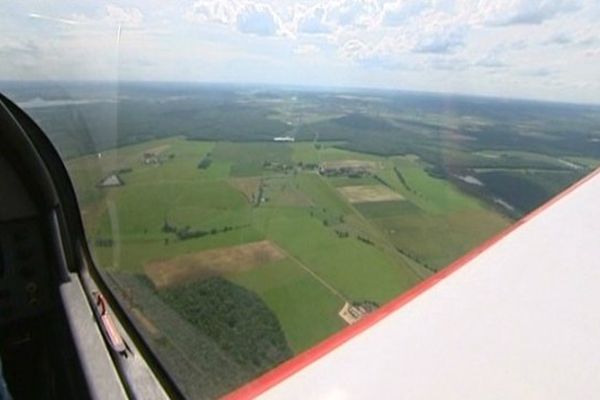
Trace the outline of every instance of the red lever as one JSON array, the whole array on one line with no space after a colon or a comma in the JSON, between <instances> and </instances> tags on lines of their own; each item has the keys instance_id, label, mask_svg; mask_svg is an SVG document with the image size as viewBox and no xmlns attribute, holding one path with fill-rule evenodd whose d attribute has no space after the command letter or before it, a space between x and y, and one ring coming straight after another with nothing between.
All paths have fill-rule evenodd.
<instances>
[{"instance_id":1,"label":"red lever","mask_svg":"<svg viewBox=\"0 0 600 400\"><path fill-rule=\"evenodd\" d=\"M99 292L95 293L97 310L100 319L100 323L102 330L110 345L112 349L119 353L125 352L127 348L112 319L107 311L106 302L105 297Z\"/></svg>"}]
</instances>

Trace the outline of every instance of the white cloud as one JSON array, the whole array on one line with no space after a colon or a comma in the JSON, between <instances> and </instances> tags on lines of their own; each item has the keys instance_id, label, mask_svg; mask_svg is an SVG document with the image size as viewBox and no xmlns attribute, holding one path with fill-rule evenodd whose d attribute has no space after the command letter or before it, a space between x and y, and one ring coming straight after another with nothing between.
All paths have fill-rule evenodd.
<instances>
[{"instance_id":1,"label":"white cloud","mask_svg":"<svg viewBox=\"0 0 600 400\"><path fill-rule=\"evenodd\" d=\"M547 77L556 73L557 72L553 69L545 67L539 67L541 68L526 69L521 71L521 74L525 76L536 77Z\"/></svg>"},{"instance_id":2,"label":"white cloud","mask_svg":"<svg viewBox=\"0 0 600 400\"><path fill-rule=\"evenodd\" d=\"M332 1L328 2L327 20L339 26L361 26L366 27L370 25L374 22L375 17L378 13L380 8L379 1L373 0L343 0L339 1Z\"/></svg>"},{"instance_id":3,"label":"white cloud","mask_svg":"<svg viewBox=\"0 0 600 400\"><path fill-rule=\"evenodd\" d=\"M73 14L68 19L62 18L51 18L54 20L65 23L69 25L76 25L84 27L98 27L107 26L111 27L115 26L119 26L138 29L142 27L144 19L143 13L140 9L135 7L127 8L123 8L108 4L97 13L92 15L86 14ZM44 19L51 19L49 18L44 16Z\"/></svg>"},{"instance_id":4,"label":"white cloud","mask_svg":"<svg viewBox=\"0 0 600 400\"><path fill-rule=\"evenodd\" d=\"M141 11L137 8L122 8L117 6L111 5L106 5L106 20L111 23L128 27L139 27L142 23L143 19L143 15Z\"/></svg>"},{"instance_id":5,"label":"white cloud","mask_svg":"<svg viewBox=\"0 0 600 400\"><path fill-rule=\"evenodd\" d=\"M338 56L343 60L347 60L359 65L370 68L395 69L406 69L412 66L402 60L402 55L408 52L410 44L406 42L404 37L384 37L380 40L373 43L368 43L359 39L350 39L342 43L338 51Z\"/></svg>"},{"instance_id":6,"label":"white cloud","mask_svg":"<svg viewBox=\"0 0 600 400\"><path fill-rule=\"evenodd\" d=\"M504 61L500 59L498 55L494 53L490 53L476 61L475 64L476 66L485 68L494 69L505 68L509 65Z\"/></svg>"},{"instance_id":7,"label":"white cloud","mask_svg":"<svg viewBox=\"0 0 600 400\"><path fill-rule=\"evenodd\" d=\"M585 51L584 56L590 58L600 58L600 48L596 48L598 49L590 49Z\"/></svg>"},{"instance_id":8,"label":"white cloud","mask_svg":"<svg viewBox=\"0 0 600 400\"><path fill-rule=\"evenodd\" d=\"M548 39L543 42L544 45L567 45L573 43L573 38L569 35L566 33L562 32L553 35Z\"/></svg>"},{"instance_id":9,"label":"white cloud","mask_svg":"<svg viewBox=\"0 0 600 400\"><path fill-rule=\"evenodd\" d=\"M28 68L35 67L43 52L41 48L34 42L30 40L26 40L16 39L12 40L4 37L0 42L0 57L5 60L10 60L10 62L20 66Z\"/></svg>"},{"instance_id":10,"label":"white cloud","mask_svg":"<svg viewBox=\"0 0 600 400\"><path fill-rule=\"evenodd\" d=\"M581 0L508 0L504 1L492 0L484 0L479 5L479 11L484 23L497 26L540 24L547 20L554 18L562 14L569 13L579 10L582 5Z\"/></svg>"},{"instance_id":11,"label":"white cloud","mask_svg":"<svg viewBox=\"0 0 600 400\"><path fill-rule=\"evenodd\" d=\"M236 25L238 30L243 33L249 33L261 36L271 36L277 34L279 30L280 22L278 18L270 6L261 3L251 4L245 4L238 13L236 19Z\"/></svg>"},{"instance_id":12,"label":"white cloud","mask_svg":"<svg viewBox=\"0 0 600 400\"><path fill-rule=\"evenodd\" d=\"M238 1L226 0L201 0L194 3L189 10L185 13L185 17L190 21L199 22L215 22L223 24L231 24L235 23L240 6Z\"/></svg>"},{"instance_id":13,"label":"white cloud","mask_svg":"<svg viewBox=\"0 0 600 400\"><path fill-rule=\"evenodd\" d=\"M455 87L471 83L473 91L486 84L490 91L496 84L500 94L512 79L531 93L550 93L542 83L551 79L562 82L600 82L597 61L600 56L600 0L222 0L193 0L185 9L159 0L131 0L126 6L102 3L75 2L63 7L47 5L43 2L23 2L8 0L8 14L0 15L0 26L20 40L9 42L0 38L0 58L13 64L0 67L3 76L18 76L26 70L15 65L45 66L37 74L26 72L33 77L50 77L55 74L68 78L76 65L82 66L78 78L105 76L119 72L134 80L138 76L165 79L247 79L251 81L281 78L319 84L324 82L357 80L354 84L387 85L387 78L429 90L435 90L435 82L445 85L448 79L455 79ZM585 88L573 93L574 97L598 98L598 93ZM115 30L118 25L125 27L119 47L122 51L116 52ZM309 75L306 70L309 63L315 64ZM309 59L317 54L318 63ZM111 63L119 61L119 69Z\"/></svg>"},{"instance_id":14,"label":"white cloud","mask_svg":"<svg viewBox=\"0 0 600 400\"><path fill-rule=\"evenodd\" d=\"M440 25L434 26L428 31L423 33L417 40L412 50L418 53L447 53L451 52L457 48L463 46L465 42L466 32L466 28L460 26L456 27Z\"/></svg>"},{"instance_id":15,"label":"white cloud","mask_svg":"<svg viewBox=\"0 0 600 400\"><path fill-rule=\"evenodd\" d=\"M432 58L427 62L432 69L446 71L461 71L466 69L470 67L469 63L463 59L457 58L453 58L441 57L437 56Z\"/></svg>"},{"instance_id":16,"label":"white cloud","mask_svg":"<svg viewBox=\"0 0 600 400\"><path fill-rule=\"evenodd\" d=\"M262 2L258 2L239 0L201 0L195 2L192 6L185 14L186 19L193 22L202 22L216 23L230 26L242 33L252 34L260 36L271 36L279 34L286 34L282 27L282 21L271 5Z\"/></svg>"},{"instance_id":17,"label":"white cloud","mask_svg":"<svg viewBox=\"0 0 600 400\"><path fill-rule=\"evenodd\" d=\"M351 39L344 43L340 49L340 53L343 58L353 60L359 60L367 58L371 54L372 50L366 43L358 39Z\"/></svg>"},{"instance_id":18,"label":"white cloud","mask_svg":"<svg viewBox=\"0 0 600 400\"><path fill-rule=\"evenodd\" d=\"M428 2L417 0L409 0L405 1L401 0L396 1L384 4L380 19L382 24L386 26L397 26L403 24L410 18L418 15L428 8Z\"/></svg>"},{"instance_id":19,"label":"white cloud","mask_svg":"<svg viewBox=\"0 0 600 400\"><path fill-rule=\"evenodd\" d=\"M294 54L305 56L309 55L313 55L321 52L321 48L313 44L304 44L298 46L293 50Z\"/></svg>"},{"instance_id":20,"label":"white cloud","mask_svg":"<svg viewBox=\"0 0 600 400\"><path fill-rule=\"evenodd\" d=\"M330 33L332 31L332 27L328 25L325 20L326 18L327 8L320 4L309 8L304 11L300 11L299 13L296 30L301 33L314 34Z\"/></svg>"},{"instance_id":21,"label":"white cloud","mask_svg":"<svg viewBox=\"0 0 600 400\"><path fill-rule=\"evenodd\" d=\"M526 49L529 45L527 41L523 40L518 40L508 44L508 48L511 50L518 51Z\"/></svg>"}]
</instances>

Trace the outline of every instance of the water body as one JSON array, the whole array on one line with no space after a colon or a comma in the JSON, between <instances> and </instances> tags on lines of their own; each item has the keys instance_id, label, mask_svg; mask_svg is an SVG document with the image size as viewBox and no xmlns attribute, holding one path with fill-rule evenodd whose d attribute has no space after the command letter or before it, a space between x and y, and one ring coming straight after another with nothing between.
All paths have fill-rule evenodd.
<instances>
[{"instance_id":1,"label":"water body","mask_svg":"<svg viewBox=\"0 0 600 400\"><path fill-rule=\"evenodd\" d=\"M580 169L583 168L579 165L566 160L561 159L557 159L557 161L566 166L573 169Z\"/></svg>"},{"instance_id":2,"label":"water body","mask_svg":"<svg viewBox=\"0 0 600 400\"><path fill-rule=\"evenodd\" d=\"M52 107L70 105L77 105L99 103L108 103L115 102L115 100L105 99L62 99L48 100L38 97L36 97L30 100L24 101L18 103L21 107L29 109L36 108Z\"/></svg>"},{"instance_id":3,"label":"water body","mask_svg":"<svg viewBox=\"0 0 600 400\"><path fill-rule=\"evenodd\" d=\"M455 175L457 178L467 183L478 186L485 186L483 185L485 184L475 177L470 175L461 176L459 175Z\"/></svg>"},{"instance_id":4,"label":"water body","mask_svg":"<svg viewBox=\"0 0 600 400\"><path fill-rule=\"evenodd\" d=\"M514 207L505 201L499 198L494 198L493 201L498 204L511 211L514 211L515 209Z\"/></svg>"},{"instance_id":5,"label":"water body","mask_svg":"<svg viewBox=\"0 0 600 400\"><path fill-rule=\"evenodd\" d=\"M485 153L479 152L481 153L475 153L478 155L482 157L493 159L499 159L500 157L501 156L497 154Z\"/></svg>"}]
</instances>

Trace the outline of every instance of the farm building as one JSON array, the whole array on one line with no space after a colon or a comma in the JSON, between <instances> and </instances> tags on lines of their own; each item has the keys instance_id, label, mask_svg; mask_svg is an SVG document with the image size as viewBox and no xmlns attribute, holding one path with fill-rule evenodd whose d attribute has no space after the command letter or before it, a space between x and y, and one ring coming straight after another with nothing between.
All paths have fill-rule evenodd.
<instances>
[{"instance_id":1,"label":"farm building","mask_svg":"<svg viewBox=\"0 0 600 400\"><path fill-rule=\"evenodd\" d=\"M154 164L160 164L160 160L158 155L154 153L144 153L143 156L143 163L147 165Z\"/></svg>"},{"instance_id":2,"label":"farm building","mask_svg":"<svg viewBox=\"0 0 600 400\"><path fill-rule=\"evenodd\" d=\"M274 136L273 141L278 142L294 142L295 140L295 138L290 136L283 136L281 137L275 137Z\"/></svg>"},{"instance_id":3,"label":"farm building","mask_svg":"<svg viewBox=\"0 0 600 400\"><path fill-rule=\"evenodd\" d=\"M366 308L361 305L357 305L351 304L346 302L343 307L339 312L339 316L348 324L352 324L356 322L369 312Z\"/></svg>"}]
</instances>

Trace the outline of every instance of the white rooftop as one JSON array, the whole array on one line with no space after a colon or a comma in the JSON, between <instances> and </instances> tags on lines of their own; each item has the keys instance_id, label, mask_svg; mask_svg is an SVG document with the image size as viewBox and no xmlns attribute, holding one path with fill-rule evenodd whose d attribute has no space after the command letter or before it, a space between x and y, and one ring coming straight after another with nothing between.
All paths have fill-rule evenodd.
<instances>
[{"instance_id":1,"label":"white rooftop","mask_svg":"<svg viewBox=\"0 0 600 400\"><path fill-rule=\"evenodd\" d=\"M105 187L117 186L121 186L123 184L120 178L116 174L112 174L101 181L100 186Z\"/></svg>"}]
</instances>

